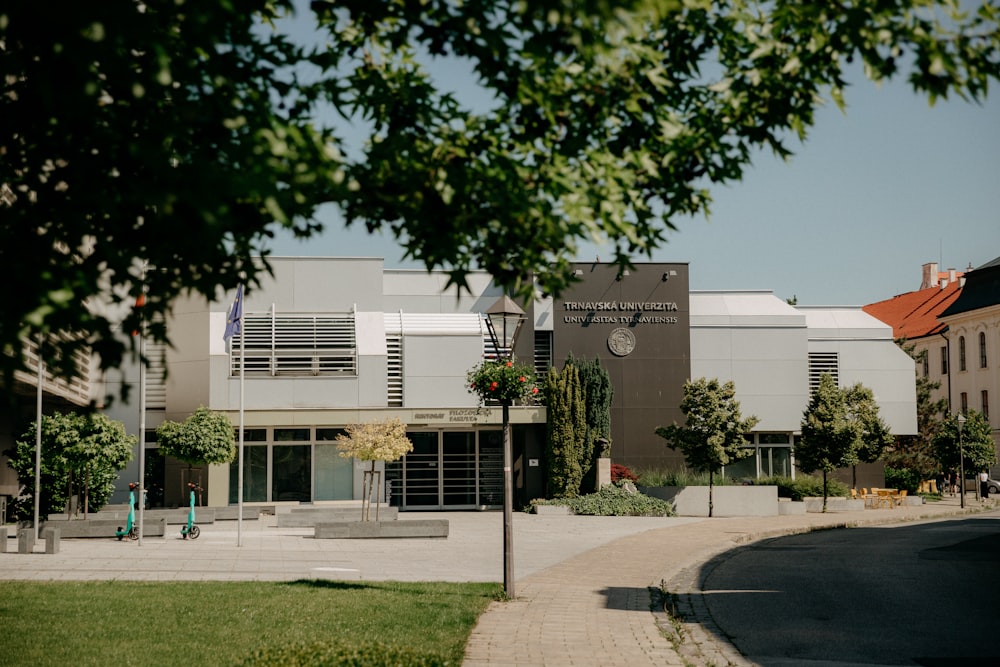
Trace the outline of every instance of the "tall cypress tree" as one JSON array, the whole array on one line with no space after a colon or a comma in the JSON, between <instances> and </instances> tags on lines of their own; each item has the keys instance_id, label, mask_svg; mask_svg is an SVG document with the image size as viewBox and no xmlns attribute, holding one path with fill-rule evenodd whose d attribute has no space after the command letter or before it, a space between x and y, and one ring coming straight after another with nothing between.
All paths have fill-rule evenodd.
<instances>
[{"instance_id":1,"label":"tall cypress tree","mask_svg":"<svg viewBox=\"0 0 1000 667\"><path fill-rule=\"evenodd\" d=\"M546 446L546 458L548 474L548 497L576 497L579 493L583 475L581 458L586 430L585 407L578 368L568 361L563 369L550 368L545 384L548 435Z\"/></svg>"},{"instance_id":2,"label":"tall cypress tree","mask_svg":"<svg viewBox=\"0 0 1000 667\"><path fill-rule=\"evenodd\" d=\"M592 360L582 360L578 363L581 384L584 397L586 430L581 459L582 475L588 482L597 457L609 455L609 451L604 451L605 448L610 449L610 409L613 396L613 387L608 371L602 366L599 357ZM609 444L602 447L597 446L597 441L602 438Z\"/></svg>"}]
</instances>

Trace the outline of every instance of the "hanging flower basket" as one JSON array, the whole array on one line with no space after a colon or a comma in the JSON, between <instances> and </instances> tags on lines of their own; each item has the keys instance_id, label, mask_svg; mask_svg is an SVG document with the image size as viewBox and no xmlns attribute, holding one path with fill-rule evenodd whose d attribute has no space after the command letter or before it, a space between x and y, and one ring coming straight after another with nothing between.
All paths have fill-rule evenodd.
<instances>
[{"instance_id":1,"label":"hanging flower basket","mask_svg":"<svg viewBox=\"0 0 1000 667\"><path fill-rule=\"evenodd\" d=\"M502 361L485 360L468 372L467 378L470 392L478 395L482 404L489 402L508 402L527 401L538 393L534 371L532 367L514 360Z\"/></svg>"}]
</instances>

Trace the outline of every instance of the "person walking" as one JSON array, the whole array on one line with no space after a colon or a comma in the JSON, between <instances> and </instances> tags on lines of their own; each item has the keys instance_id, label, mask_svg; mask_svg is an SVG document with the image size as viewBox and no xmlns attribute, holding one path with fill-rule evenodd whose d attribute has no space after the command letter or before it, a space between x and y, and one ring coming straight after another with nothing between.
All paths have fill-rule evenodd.
<instances>
[{"instance_id":1,"label":"person walking","mask_svg":"<svg viewBox=\"0 0 1000 667\"><path fill-rule=\"evenodd\" d=\"M989 495L988 475L987 471L983 470L979 475L980 485L980 494L981 500L987 500Z\"/></svg>"}]
</instances>

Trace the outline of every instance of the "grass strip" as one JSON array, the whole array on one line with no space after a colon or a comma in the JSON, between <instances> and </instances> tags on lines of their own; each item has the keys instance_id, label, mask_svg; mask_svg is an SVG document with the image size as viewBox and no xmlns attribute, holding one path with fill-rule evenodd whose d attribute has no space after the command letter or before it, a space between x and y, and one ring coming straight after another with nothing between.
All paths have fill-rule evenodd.
<instances>
[{"instance_id":1,"label":"grass strip","mask_svg":"<svg viewBox=\"0 0 1000 667\"><path fill-rule=\"evenodd\" d=\"M321 580L301 580L292 582L0 582L0 626L5 630L0 665L148 665L235 665L257 649L326 641L351 642L361 646L374 642L431 651L460 665L468 635L489 603L500 596L499 584L477 583L344 582Z\"/></svg>"}]
</instances>

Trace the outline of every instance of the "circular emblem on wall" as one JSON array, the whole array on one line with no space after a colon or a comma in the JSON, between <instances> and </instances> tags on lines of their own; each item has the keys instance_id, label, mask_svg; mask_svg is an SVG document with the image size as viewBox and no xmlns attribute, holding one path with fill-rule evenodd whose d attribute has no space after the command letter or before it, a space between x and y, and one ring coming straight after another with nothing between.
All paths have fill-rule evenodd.
<instances>
[{"instance_id":1,"label":"circular emblem on wall","mask_svg":"<svg viewBox=\"0 0 1000 667\"><path fill-rule=\"evenodd\" d=\"M635 349L636 341L635 336L632 331L626 328L616 328L610 334L608 338L608 346L611 352L618 356L625 356L631 353Z\"/></svg>"}]
</instances>

